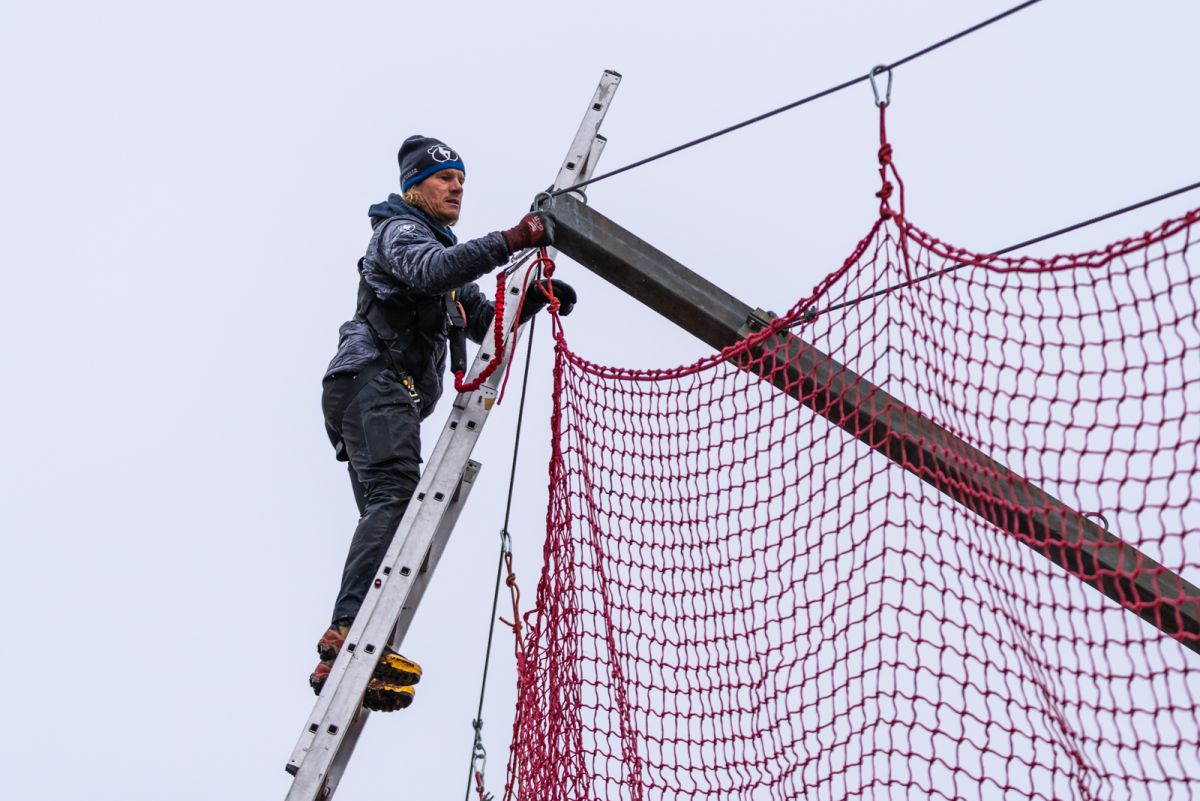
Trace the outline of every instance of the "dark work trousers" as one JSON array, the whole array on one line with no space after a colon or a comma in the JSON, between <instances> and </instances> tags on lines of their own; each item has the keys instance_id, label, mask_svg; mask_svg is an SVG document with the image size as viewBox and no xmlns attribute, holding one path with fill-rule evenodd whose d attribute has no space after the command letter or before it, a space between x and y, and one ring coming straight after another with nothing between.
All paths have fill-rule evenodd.
<instances>
[{"instance_id":1,"label":"dark work trousers","mask_svg":"<svg viewBox=\"0 0 1200 801\"><path fill-rule=\"evenodd\" d=\"M420 419L418 405L392 369L384 369L372 378L350 402L340 420L331 419L339 403L351 389L353 374L339 374L323 381L322 406L331 439L344 445L344 456L339 450L339 458L348 457L350 480L360 514L359 521L350 544L332 621L355 618L418 483L420 470Z\"/></svg>"}]
</instances>

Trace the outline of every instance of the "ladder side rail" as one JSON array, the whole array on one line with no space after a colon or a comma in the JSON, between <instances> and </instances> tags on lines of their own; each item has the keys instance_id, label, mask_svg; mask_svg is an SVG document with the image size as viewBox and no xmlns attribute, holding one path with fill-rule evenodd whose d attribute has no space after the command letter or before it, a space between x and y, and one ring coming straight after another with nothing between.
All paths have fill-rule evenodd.
<instances>
[{"instance_id":1,"label":"ladder side rail","mask_svg":"<svg viewBox=\"0 0 1200 801\"><path fill-rule=\"evenodd\" d=\"M459 490L460 496L448 510L435 534L433 541L402 608L392 635L393 648L398 648L402 643L431 578L443 554L470 492L474 485L481 467L480 463L470 460L464 474Z\"/></svg>"},{"instance_id":2,"label":"ladder side rail","mask_svg":"<svg viewBox=\"0 0 1200 801\"><path fill-rule=\"evenodd\" d=\"M447 544L468 495L473 487L481 465L471 459L464 473L458 496L447 510L435 534L424 563L417 573L395 626L393 641L398 646L405 636L438 562ZM349 724L341 744L334 754L326 770L323 783L328 792L325 797L329 797L340 782L362 731L371 712L361 705Z\"/></svg>"}]
</instances>

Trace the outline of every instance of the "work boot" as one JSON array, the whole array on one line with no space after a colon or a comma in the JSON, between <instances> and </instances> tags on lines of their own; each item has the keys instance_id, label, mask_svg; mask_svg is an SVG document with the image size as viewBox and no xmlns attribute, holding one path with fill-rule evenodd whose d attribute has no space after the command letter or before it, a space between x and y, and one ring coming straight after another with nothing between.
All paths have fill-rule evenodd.
<instances>
[{"instance_id":1,"label":"work boot","mask_svg":"<svg viewBox=\"0 0 1200 801\"><path fill-rule=\"evenodd\" d=\"M315 694L319 696L322 688L330 673L334 662L322 660L310 675L309 679L309 683Z\"/></svg>"},{"instance_id":2,"label":"work boot","mask_svg":"<svg viewBox=\"0 0 1200 801\"><path fill-rule=\"evenodd\" d=\"M412 686L405 686L389 683L374 677L369 683L364 697L363 704L369 710L381 712L397 711L406 708L413 702L415 691Z\"/></svg>"},{"instance_id":3,"label":"work boot","mask_svg":"<svg viewBox=\"0 0 1200 801\"><path fill-rule=\"evenodd\" d=\"M396 652L390 648L385 649L373 674L373 678L390 685L410 686L419 682L423 672L419 665Z\"/></svg>"},{"instance_id":4,"label":"work boot","mask_svg":"<svg viewBox=\"0 0 1200 801\"><path fill-rule=\"evenodd\" d=\"M418 664L401 655L389 647L385 647L373 675L373 683L376 679L381 682L381 687L407 689L407 700L395 708L405 708L412 700L411 686L419 682L422 675L422 669ZM321 689L330 672L332 665L345 642L352 620L346 619L334 622L321 637L317 645L318 654L321 661L310 676L309 682L315 693L319 695ZM394 690L386 689L381 691L387 698Z\"/></svg>"},{"instance_id":5,"label":"work boot","mask_svg":"<svg viewBox=\"0 0 1200 801\"><path fill-rule=\"evenodd\" d=\"M327 629L318 642L317 649L319 657L322 661L333 662L343 646L345 638L348 633L352 620L347 619L336 621Z\"/></svg>"}]
</instances>

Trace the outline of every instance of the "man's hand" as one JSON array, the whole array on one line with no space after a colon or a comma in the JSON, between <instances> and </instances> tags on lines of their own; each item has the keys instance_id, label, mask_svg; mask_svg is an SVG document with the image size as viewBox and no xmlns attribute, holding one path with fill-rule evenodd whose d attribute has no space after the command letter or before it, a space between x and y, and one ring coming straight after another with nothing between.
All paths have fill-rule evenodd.
<instances>
[{"instance_id":1,"label":"man's hand","mask_svg":"<svg viewBox=\"0 0 1200 801\"><path fill-rule=\"evenodd\" d=\"M574 289L566 283L557 279L548 279L532 284L526 292L521 311L519 322L523 324L533 317L536 313L549 304L549 298L546 291L552 291L554 297L559 303L559 316L565 316L570 314L577 300L577 295Z\"/></svg>"},{"instance_id":2,"label":"man's hand","mask_svg":"<svg viewBox=\"0 0 1200 801\"><path fill-rule=\"evenodd\" d=\"M514 254L528 248L549 245L553 243L553 226L549 217L543 213L535 212L524 216L516 226L501 232L510 253Z\"/></svg>"}]
</instances>

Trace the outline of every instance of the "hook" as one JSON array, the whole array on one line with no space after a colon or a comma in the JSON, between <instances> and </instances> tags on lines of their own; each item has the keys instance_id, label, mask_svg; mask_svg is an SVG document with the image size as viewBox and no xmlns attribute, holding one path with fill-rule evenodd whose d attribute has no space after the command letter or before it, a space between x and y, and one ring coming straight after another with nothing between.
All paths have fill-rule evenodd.
<instances>
[{"instance_id":1,"label":"hook","mask_svg":"<svg viewBox=\"0 0 1200 801\"><path fill-rule=\"evenodd\" d=\"M886 65L878 65L869 72L869 78L874 96L876 105L881 108L889 105L891 97L893 73L890 67ZM886 72L887 77L886 90L882 101L876 81L876 77L882 72Z\"/></svg>"}]
</instances>

